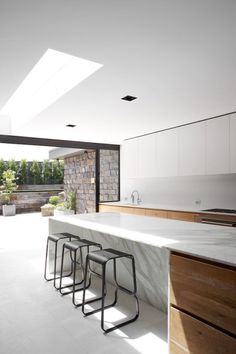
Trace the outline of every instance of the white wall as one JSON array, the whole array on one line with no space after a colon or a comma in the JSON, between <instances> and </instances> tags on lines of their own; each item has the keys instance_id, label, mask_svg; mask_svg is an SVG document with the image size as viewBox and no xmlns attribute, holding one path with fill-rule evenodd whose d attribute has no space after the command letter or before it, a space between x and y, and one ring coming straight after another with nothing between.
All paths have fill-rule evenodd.
<instances>
[{"instance_id":1,"label":"white wall","mask_svg":"<svg viewBox=\"0 0 236 354\"><path fill-rule=\"evenodd\" d=\"M196 206L195 201L201 200L200 209L215 207L236 208L236 171L235 167L236 149L236 114L219 118L153 134L125 141L121 147L121 200L129 199L132 191L137 188L144 203L158 203L162 204Z\"/></svg>"},{"instance_id":2,"label":"white wall","mask_svg":"<svg viewBox=\"0 0 236 354\"><path fill-rule=\"evenodd\" d=\"M133 189L137 189L141 196L142 201L146 203L153 203L186 206L196 206L194 201L199 199L202 201L199 208L202 209L216 207L236 209L236 174L232 174L230 175L200 176L172 177L158 178L145 178L129 179L121 175L121 200L129 198Z\"/></svg>"}]
</instances>

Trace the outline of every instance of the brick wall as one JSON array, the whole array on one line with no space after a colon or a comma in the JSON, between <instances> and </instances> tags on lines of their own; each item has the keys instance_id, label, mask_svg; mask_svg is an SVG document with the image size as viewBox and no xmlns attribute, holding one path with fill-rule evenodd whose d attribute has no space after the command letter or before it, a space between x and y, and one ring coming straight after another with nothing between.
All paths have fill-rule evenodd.
<instances>
[{"instance_id":1,"label":"brick wall","mask_svg":"<svg viewBox=\"0 0 236 354\"><path fill-rule=\"evenodd\" d=\"M84 152L71 157L66 157L64 160L64 184L65 198L68 193L73 191L76 192L76 213L95 212L96 210L96 198L95 175L95 151L87 151L89 152Z\"/></svg>"},{"instance_id":2,"label":"brick wall","mask_svg":"<svg viewBox=\"0 0 236 354\"><path fill-rule=\"evenodd\" d=\"M119 168L118 155L118 151L110 150L100 150L100 201L117 201L118 199L118 185L119 181L118 180Z\"/></svg>"},{"instance_id":3,"label":"brick wall","mask_svg":"<svg viewBox=\"0 0 236 354\"><path fill-rule=\"evenodd\" d=\"M48 185L24 185L24 189L19 185L19 191L13 194L12 203L16 204L16 213L32 212L41 210L40 207L48 202L48 201L51 196L58 195L62 189L63 185L54 185L56 186ZM0 215L2 212L2 202L0 202Z\"/></svg>"}]
</instances>

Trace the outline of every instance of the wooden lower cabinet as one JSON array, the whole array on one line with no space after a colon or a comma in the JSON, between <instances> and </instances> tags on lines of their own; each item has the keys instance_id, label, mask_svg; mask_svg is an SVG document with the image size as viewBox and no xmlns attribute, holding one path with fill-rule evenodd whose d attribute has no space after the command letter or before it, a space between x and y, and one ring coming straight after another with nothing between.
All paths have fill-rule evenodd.
<instances>
[{"instance_id":1,"label":"wooden lower cabinet","mask_svg":"<svg viewBox=\"0 0 236 354\"><path fill-rule=\"evenodd\" d=\"M183 211L170 210L160 209L156 209L144 208L132 206L126 206L99 204L99 212L114 212L125 213L150 216L178 220L192 222L196 222L215 223L219 222L229 226L233 223L236 223L236 215L229 215L221 214L223 215L216 214L202 213Z\"/></svg>"},{"instance_id":2,"label":"wooden lower cabinet","mask_svg":"<svg viewBox=\"0 0 236 354\"><path fill-rule=\"evenodd\" d=\"M172 211L157 209L152 209L144 208L129 206L115 206L110 205L100 204L99 207L99 211L102 212L112 212L125 213L150 216L158 217L162 218L166 218L185 221L193 221L191 222L197 221L197 213L185 212Z\"/></svg>"},{"instance_id":3,"label":"wooden lower cabinet","mask_svg":"<svg viewBox=\"0 0 236 354\"><path fill-rule=\"evenodd\" d=\"M172 211L168 211L168 218L171 219L186 221L196 222L197 214L190 212L182 212Z\"/></svg>"},{"instance_id":4,"label":"wooden lower cabinet","mask_svg":"<svg viewBox=\"0 0 236 354\"><path fill-rule=\"evenodd\" d=\"M235 335L236 337L236 269L230 269L214 264L210 264L203 261L192 259L177 255L172 255L170 263L170 300L172 304L205 320Z\"/></svg>"},{"instance_id":5,"label":"wooden lower cabinet","mask_svg":"<svg viewBox=\"0 0 236 354\"><path fill-rule=\"evenodd\" d=\"M152 216L164 218L168 218L168 212L165 210L146 209L146 214L144 215L148 216Z\"/></svg>"},{"instance_id":6,"label":"wooden lower cabinet","mask_svg":"<svg viewBox=\"0 0 236 354\"><path fill-rule=\"evenodd\" d=\"M172 253L170 257L170 353L175 354L236 354L236 268L217 263L209 262L199 258L186 256L182 254Z\"/></svg>"},{"instance_id":7,"label":"wooden lower cabinet","mask_svg":"<svg viewBox=\"0 0 236 354\"><path fill-rule=\"evenodd\" d=\"M221 331L171 306L170 321L170 354L236 354L236 339L229 335L224 333Z\"/></svg>"}]
</instances>

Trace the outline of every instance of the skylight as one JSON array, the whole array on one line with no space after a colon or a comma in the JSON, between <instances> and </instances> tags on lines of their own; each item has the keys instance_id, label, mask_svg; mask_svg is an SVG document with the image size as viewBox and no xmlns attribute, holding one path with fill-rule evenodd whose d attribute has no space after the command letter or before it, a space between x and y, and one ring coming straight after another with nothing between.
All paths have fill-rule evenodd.
<instances>
[{"instance_id":1,"label":"skylight","mask_svg":"<svg viewBox=\"0 0 236 354\"><path fill-rule=\"evenodd\" d=\"M36 116L85 79L102 67L103 65L51 49L48 49L36 64L7 102L0 112L1 115L6 115L11 117L11 120L13 131L23 125Z\"/></svg>"}]
</instances>

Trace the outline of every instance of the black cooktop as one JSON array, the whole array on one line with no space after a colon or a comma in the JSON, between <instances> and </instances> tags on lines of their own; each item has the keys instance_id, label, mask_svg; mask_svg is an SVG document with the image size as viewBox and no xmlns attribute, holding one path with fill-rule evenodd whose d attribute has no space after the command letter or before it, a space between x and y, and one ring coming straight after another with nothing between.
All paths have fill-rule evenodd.
<instances>
[{"instance_id":1,"label":"black cooktop","mask_svg":"<svg viewBox=\"0 0 236 354\"><path fill-rule=\"evenodd\" d=\"M215 212L220 213L236 213L236 210L230 209L212 208L214 209L210 209L202 210L203 211Z\"/></svg>"}]
</instances>

